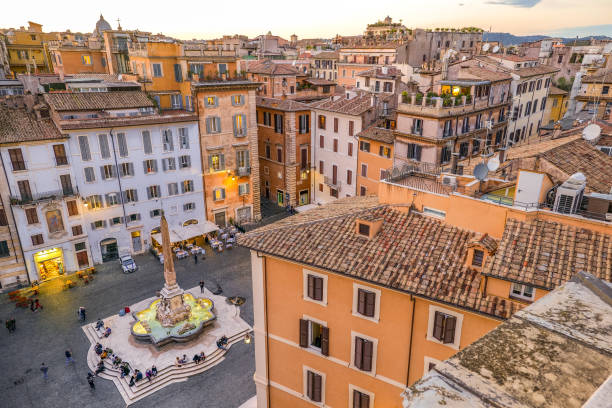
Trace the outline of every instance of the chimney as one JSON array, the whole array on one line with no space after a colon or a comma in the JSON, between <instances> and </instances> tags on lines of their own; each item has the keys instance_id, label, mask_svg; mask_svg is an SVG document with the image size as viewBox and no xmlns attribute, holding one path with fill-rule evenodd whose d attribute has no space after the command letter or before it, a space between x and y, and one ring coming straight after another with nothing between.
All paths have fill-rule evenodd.
<instances>
[{"instance_id":1,"label":"chimney","mask_svg":"<svg viewBox=\"0 0 612 408\"><path fill-rule=\"evenodd\" d=\"M505 162L506 156L506 148L504 147L499 149L499 160L500 164Z\"/></svg>"},{"instance_id":2,"label":"chimney","mask_svg":"<svg viewBox=\"0 0 612 408\"><path fill-rule=\"evenodd\" d=\"M31 113L33 109L34 103L35 105L35 99L33 94L29 93L24 96L23 101L26 108L27 112Z\"/></svg>"}]
</instances>

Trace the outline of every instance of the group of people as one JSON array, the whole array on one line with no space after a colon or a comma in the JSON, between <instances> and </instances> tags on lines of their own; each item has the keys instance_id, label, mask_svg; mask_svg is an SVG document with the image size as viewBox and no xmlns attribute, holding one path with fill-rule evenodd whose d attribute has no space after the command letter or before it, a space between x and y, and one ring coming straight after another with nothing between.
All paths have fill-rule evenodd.
<instances>
[{"instance_id":1,"label":"group of people","mask_svg":"<svg viewBox=\"0 0 612 408\"><path fill-rule=\"evenodd\" d=\"M14 316L13 318L7 319L5 323L5 325L9 333L14 332L16 329L16 322Z\"/></svg>"},{"instance_id":2,"label":"group of people","mask_svg":"<svg viewBox=\"0 0 612 408\"><path fill-rule=\"evenodd\" d=\"M218 339L216 343L218 348L223 350L225 351L227 350L228 340L227 336L223 335L222 337Z\"/></svg>"},{"instance_id":3,"label":"group of people","mask_svg":"<svg viewBox=\"0 0 612 408\"><path fill-rule=\"evenodd\" d=\"M79 320L84 321L86 320L86 311L85 307L82 306L77 310L77 314L79 318Z\"/></svg>"},{"instance_id":4,"label":"group of people","mask_svg":"<svg viewBox=\"0 0 612 408\"><path fill-rule=\"evenodd\" d=\"M198 364L205 361L206 357L206 356L203 350L202 352L198 353L193 356L192 361L196 364ZM186 355L185 353L182 357L176 357L176 364L179 368L183 365L188 363L188 359Z\"/></svg>"},{"instance_id":5,"label":"group of people","mask_svg":"<svg viewBox=\"0 0 612 408\"><path fill-rule=\"evenodd\" d=\"M30 299L30 308L32 312L36 312L43 309L42 305L39 303L39 299L35 299L35 300Z\"/></svg>"}]
</instances>

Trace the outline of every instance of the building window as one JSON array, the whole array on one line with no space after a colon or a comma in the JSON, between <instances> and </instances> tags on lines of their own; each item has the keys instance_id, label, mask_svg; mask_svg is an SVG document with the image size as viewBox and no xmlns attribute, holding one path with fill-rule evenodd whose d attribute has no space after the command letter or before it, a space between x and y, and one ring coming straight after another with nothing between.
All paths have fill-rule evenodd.
<instances>
[{"instance_id":1,"label":"building window","mask_svg":"<svg viewBox=\"0 0 612 408\"><path fill-rule=\"evenodd\" d=\"M326 323L305 318L300 320L300 331L299 335L300 341L300 347L307 348L313 348L321 352L322 355L327 356L329 355L329 330L326 326Z\"/></svg>"},{"instance_id":2,"label":"building window","mask_svg":"<svg viewBox=\"0 0 612 408\"><path fill-rule=\"evenodd\" d=\"M41 245L44 243L43 236L42 234L31 235L32 244L35 246L37 245Z\"/></svg>"},{"instance_id":3,"label":"building window","mask_svg":"<svg viewBox=\"0 0 612 408\"><path fill-rule=\"evenodd\" d=\"M354 134L354 120L353 122L352 120L348 122L349 126L349 136L353 136Z\"/></svg>"},{"instance_id":4,"label":"building window","mask_svg":"<svg viewBox=\"0 0 612 408\"><path fill-rule=\"evenodd\" d=\"M170 196L177 195L178 193L178 183L174 182L175 183L170 183L166 186L168 186L168 195Z\"/></svg>"},{"instance_id":5,"label":"building window","mask_svg":"<svg viewBox=\"0 0 612 408\"><path fill-rule=\"evenodd\" d=\"M163 151L165 152L172 151L174 150L172 132L170 129L164 129L162 132L162 137Z\"/></svg>"},{"instance_id":6,"label":"building window","mask_svg":"<svg viewBox=\"0 0 612 408\"><path fill-rule=\"evenodd\" d=\"M319 129L323 129L323 131L326 127L326 117L323 115L318 115L318 125Z\"/></svg>"},{"instance_id":7,"label":"building window","mask_svg":"<svg viewBox=\"0 0 612 408\"><path fill-rule=\"evenodd\" d=\"M211 116L206 118L206 125L207 133L210 134L220 133L221 131L221 122L220 117L215 116Z\"/></svg>"},{"instance_id":8,"label":"building window","mask_svg":"<svg viewBox=\"0 0 612 408\"><path fill-rule=\"evenodd\" d=\"M188 149L190 148L189 139L188 129L186 128L179 128L179 141L180 149Z\"/></svg>"},{"instance_id":9,"label":"building window","mask_svg":"<svg viewBox=\"0 0 612 408\"><path fill-rule=\"evenodd\" d=\"M463 315L434 305L429 305L429 320L428 325L427 340L447 345L457 350L459 349L460 334L462 325Z\"/></svg>"},{"instance_id":10,"label":"building window","mask_svg":"<svg viewBox=\"0 0 612 408\"><path fill-rule=\"evenodd\" d=\"M220 153L217 153L209 155L209 170L212 172L217 171L221 171L225 169L224 162L224 154Z\"/></svg>"},{"instance_id":11,"label":"building window","mask_svg":"<svg viewBox=\"0 0 612 408\"><path fill-rule=\"evenodd\" d=\"M308 133L309 131L310 118L307 114L305 115L299 115L299 133L302 134Z\"/></svg>"},{"instance_id":12,"label":"building window","mask_svg":"<svg viewBox=\"0 0 612 408\"><path fill-rule=\"evenodd\" d=\"M390 148L386 146L382 146L382 144L379 148L379 156L390 158Z\"/></svg>"},{"instance_id":13,"label":"building window","mask_svg":"<svg viewBox=\"0 0 612 408\"><path fill-rule=\"evenodd\" d=\"M91 58L91 56L89 55L82 55L82 61L83 65L92 65Z\"/></svg>"},{"instance_id":14,"label":"building window","mask_svg":"<svg viewBox=\"0 0 612 408\"><path fill-rule=\"evenodd\" d=\"M218 98L215 96L209 96L204 98L205 106L208 107L214 107L218 106Z\"/></svg>"},{"instance_id":15,"label":"building window","mask_svg":"<svg viewBox=\"0 0 612 408\"><path fill-rule=\"evenodd\" d=\"M511 291L510 296L516 298L524 300L533 301L535 296L535 289L532 287L527 285L512 283Z\"/></svg>"},{"instance_id":16,"label":"building window","mask_svg":"<svg viewBox=\"0 0 612 408\"><path fill-rule=\"evenodd\" d=\"M106 194L106 205L107 207L114 206L119 204L119 193L108 193L110 194Z\"/></svg>"},{"instance_id":17,"label":"building window","mask_svg":"<svg viewBox=\"0 0 612 408\"><path fill-rule=\"evenodd\" d=\"M115 165L105 165L100 167L101 179L106 180L111 179L116 177L115 169Z\"/></svg>"},{"instance_id":18,"label":"building window","mask_svg":"<svg viewBox=\"0 0 612 408\"><path fill-rule=\"evenodd\" d=\"M234 136L237 137L242 137L246 136L247 132L246 119L246 115L242 114L238 114L233 116L233 126ZM281 125L281 129L282 131L282 127ZM282 126L282 121L281 124Z\"/></svg>"},{"instance_id":19,"label":"building window","mask_svg":"<svg viewBox=\"0 0 612 408\"><path fill-rule=\"evenodd\" d=\"M234 106L240 106L244 105L244 99L243 95L233 95L231 98L233 107Z\"/></svg>"},{"instance_id":20,"label":"building window","mask_svg":"<svg viewBox=\"0 0 612 408\"><path fill-rule=\"evenodd\" d=\"M310 400L317 403L324 403L324 390L323 392L324 383L323 376L308 369L304 368L305 375L304 384L304 393L307 397Z\"/></svg>"},{"instance_id":21,"label":"building window","mask_svg":"<svg viewBox=\"0 0 612 408\"><path fill-rule=\"evenodd\" d=\"M189 168L191 165L190 156L186 155L182 155L184 156L179 156L179 168L182 169Z\"/></svg>"},{"instance_id":22,"label":"building window","mask_svg":"<svg viewBox=\"0 0 612 408\"><path fill-rule=\"evenodd\" d=\"M213 201L220 201L225 199L225 189L223 188L217 188L213 190Z\"/></svg>"},{"instance_id":23,"label":"building window","mask_svg":"<svg viewBox=\"0 0 612 408\"><path fill-rule=\"evenodd\" d=\"M353 144L349 142L347 148L347 153L349 157L352 157L353 153Z\"/></svg>"},{"instance_id":24,"label":"building window","mask_svg":"<svg viewBox=\"0 0 612 408\"><path fill-rule=\"evenodd\" d=\"M138 200L137 190L135 189L129 189L124 191L124 200L126 203L133 202L137 202Z\"/></svg>"},{"instance_id":25,"label":"building window","mask_svg":"<svg viewBox=\"0 0 612 408\"><path fill-rule=\"evenodd\" d=\"M109 220L110 226L114 226L118 225L122 223L122 217L114 217Z\"/></svg>"},{"instance_id":26,"label":"building window","mask_svg":"<svg viewBox=\"0 0 612 408\"><path fill-rule=\"evenodd\" d=\"M354 283L353 286L353 315L360 317L364 317L378 322L380 310L380 301L381 291L370 287ZM359 227L363 225L368 226L367 224L360 224ZM364 236L369 236L369 232Z\"/></svg>"},{"instance_id":27,"label":"building window","mask_svg":"<svg viewBox=\"0 0 612 408\"><path fill-rule=\"evenodd\" d=\"M319 161L319 172L320 174L324 174L324 161L320 160L322 161Z\"/></svg>"},{"instance_id":28,"label":"building window","mask_svg":"<svg viewBox=\"0 0 612 408\"><path fill-rule=\"evenodd\" d=\"M153 185L148 187L147 186L147 191L148 199L153 199L160 198L161 196L161 190L159 185Z\"/></svg>"},{"instance_id":29,"label":"building window","mask_svg":"<svg viewBox=\"0 0 612 408\"><path fill-rule=\"evenodd\" d=\"M333 152L338 152L338 139L333 139Z\"/></svg>"},{"instance_id":30,"label":"building window","mask_svg":"<svg viewBox=\"0 0 612 408\"><path fill-rule=\"evenodd\" d=\"M347 180L346 178L347 185L352 185L352 170L347 170Z\"/></svg>"},{"instance_id":31,"label":"building window","mask_svg":"<svg viewBox=\"0 0 612 408\"><path fill-rule=\"evenodd\" d=\"M195 203L191 202L192 203L185 203L183 206L183 210L186 211L191 211L195 210Z\"/></svg>"},{"instance_id":32,"label":"building window","mask_svg":"<svg viewBox=\"0 0 612 408\"><path fill-rule=\"evenodd\" d=\"M361 141L359 143L359 149L362 151L366 152L370 152L370 144L369 142Z\"/></svg>"},{"instance_id":33,"label":"building window","mask_svg":"<svg viewBox=\"0 0 612 408\"><path fill-rule=\"evenodd\" d=\"M374 398L373 394L360 389L360 391L353 386L349 385L349 396L350 400L349 403L349 407L356 408L370 408Z\"/></svg>"},{"instance_id":34,"label":"building window","mask_svg":"<svg viewBox=\"0 0 612 408\"><path fill-rule=\"evenodd\" d=\"M361 176L363 177L367 177L367 164L363 164L362 162L361 167Z\"/></svg>"},{"instance_id":35,"label":"building window","mask_svg":"<svg viewBox=\"0 0 612 408\"><path fill-rule=\"evenodd\" d=\"M53 145L53 149L55 158L56 166L58 166L67 165L68 163L64 144L55 144L57 145Z\"/></svg>"},{"instance_id":36,"label":"building window","mask_svg":"<svg viewBox=\"0 0 612 408\"><path fill-rule=\"evenodd\" d=\"M142 132L143 146L145 155L146 154L151 154L152 152L152 145L151 141L150 132L146 130Z\"/></svg>"},{"instance_id":37,"label":"building window","mask_svg":"<svg viewBox=\"0 0 612 408\"><path fill-rule=\"evenodd\" d=\"M83 230L81 225L75 225L77 226L72 226L72 235L74 236L78 236L83 234Z\"/></svg>"},{"instance_id":38,"label":"building window","mask_svg":"<svg viewBox=\"0 0 612 408\"><path fill-rule=\"evenodd\" d=\"M193 192L194 190L194 185L193 180L186 180L181 183L182 192L184 193Z\"/></svg>"},{"instance_id":39,"label":"building window","mask_svg":"<svg viewBox=\"0 0 612 408\"><path fill-rule=\"evenodd\" d=\"M32 208L29 208L25 209L25 212L28 224L38 224L39 222L37 211L36 207Z\"/></svg>"},{"instance_id":40,"label":"building window","mask_svg":"<svg viewBox=\"0 0 612 408\"><path fill-rule=\"evenodd\" d=\"M161 64L157 63L156 64L152 64L152 68L153 76L156 77L161 77L163 76Z\"/></svg>"},{"instance_id":41,"label":"building window","mask_svg":"<svg viewBox=\"0 0 612 408\"><path fill-rule=\"evenodd\" d=\"M21 200L26 201L32 201L32 195L29 182L28 180L21 180L17 182L17 183L20 194Z\"/></svg>"},{"instance_id":42,"label":"building window","mask_svg":"<svg viewBox=\"0 0 612 408\"><path fill-rule=\"evenodd\" d=\"M482 267L483 263L484 256L484 252L482 250L474 249L473 251L472 264L473 266Z\"/></svg>"},{"instance_id":43,"label":"building window","mask_svg":"<svg viewBox=\"0 0 612 408\"><path fill-rule=\"evenodd\" d=\"M156 173L157 171L157 161L154 159L151 159L143 161L143 166L144 172L145 174L149 174Z\"/></svg>"},{"instance_id":44,"label":"building window","mask_svg":"<svg viewBox=\"0 0 612 408\"><path fill-rule=\"evenodd\" d=\"M9 155L11 162L13 171L17 171L26 170L24 159L22 154L22 150L20 148L16 148L14 149L8 149Z\"/></svg>"},{"instance_id":45,"label":"building window","mask_svg":"<svg viewBox=\"0 0 612 408\"><path fill-rule=\"evenodd\" d=\"M250 191L250 184L248 183L242 183L238 185L239 189L239 196L248 195Z\"/></svg>"},{"instance_id":46,"label":"building window","mask_svg":"<svg viewBox=\"0 0 612 408\"><path fill-rule=\"evenodd\" d=\"M8 225L8 221L5 210L4 209L0 209L0 226L6 226Z\"/></svg>"},{"instance_id":47,"label":"building window","mask_svg":"<svg viewBox=\"0 0 612 408\"><path fill-rule=\"evenodd\" d=\"M327 276L323 274L318 273L304 269L303 272L303 279L304 291L303 296L304 300L311 301L325 306L327 303Z\"/></svg>"},{"instance_id":48,"label":"building window","mask_svg":"<svg viewBox=\"0 0 612 408\"><path fill-rule=\"evenodd\" d=\"M130 176L134 176L134 170L133 163L127 162L126 163L122 163L119 165L120 175L122 177Z\"/></svg>"},{"instance_id":49,"label":"building window","mask_svg":"<svg viewBox=\"0 0 612 408\"><path fill-rule=\"evenodd\" d=\"M161 210L159 209L155 209L150 211L150 217L152 218L156 218L161 216Z\"/></svg>"},{"instance_id":50,"label":"building window","mask_svg":"<svg viewBox=\"0 0 612 408\"><path fill-rule=\"evenodd\" d=\"M366 372L374 372L375 363L375 343L374 339L353 332L352 352L353 360L353 367Z\"/></svg>"}]
</instances>

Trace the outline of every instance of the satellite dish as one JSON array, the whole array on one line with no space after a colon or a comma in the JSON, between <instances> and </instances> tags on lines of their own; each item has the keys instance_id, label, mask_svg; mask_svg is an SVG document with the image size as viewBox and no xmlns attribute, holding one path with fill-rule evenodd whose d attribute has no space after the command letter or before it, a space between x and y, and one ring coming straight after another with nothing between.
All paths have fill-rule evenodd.
<instances>
[{"instance_id":1,"label":"satellite dish","mask_svg":"<svg viewBox=\"0 0 612 408\"><path fill-rule=\"evenodd\" d=\"M492 158L488 161L487 166L488 170L492 172L496 171L499 167L500 166L500 162L499 158L495 157L493 158Z\"/></svg>"},{"instance_id":2,"label":"satellite dish","mask_svg":"<svg viewBox=\"0 0 612 408\"><path fill-rule=\"evenodd\" d=\"M588 141L593 141L597 139L600 136L601 132L601 128L599 125L595 124L590 124L583 129L582 136L583 138Z\"/></svg>"},{"instance_id":3,"label":"satellite dish","mask_svg":"<svg viewBox=\"0 0 612 408\"><path fill-rule=\"evenodd\" d=\"M489 43L485 43L484 45L483 43L482 50L482 51L487 52L489 49L491 45Z\"/></svg>"},{"instance_id":4,"label":"satellite dish","mask_svg":"<svg viewBox=\"0 0 612 408\"><path fill-rule=\"evenodd\" d=\"M479 163L479 164L475 166L473 176L477 179L481 181L483 181L487 176L489 170L487 164L485 163Z\"/></svg>"},{"instance_id":5,"label":"satellite dish","mask_svg":"<svg viewBox=\"0 0 612 408\"><path fill-rule=\"evenodd\" d=\"M494 53L498 53L500 51L500 47L496 45L496 47L495 45L492 51Z\"/></svg>"}]
</instances>

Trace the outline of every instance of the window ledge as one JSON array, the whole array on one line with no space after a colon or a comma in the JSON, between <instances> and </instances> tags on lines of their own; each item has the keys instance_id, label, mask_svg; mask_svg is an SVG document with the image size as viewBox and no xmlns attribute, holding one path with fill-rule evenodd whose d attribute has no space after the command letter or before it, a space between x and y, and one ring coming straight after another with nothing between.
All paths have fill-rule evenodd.
<instances>
[{"instance_id":1,"label":"window ledge","mask_svg":"<svg viewBox=\"0 0 612 408\"><path fill-rule=\"evenodd\" d=\"M326 307L327 305L327 303L322 301L318 301L305 296L303 296L303 300L310 302Z\"/></svg>"},{"instance_id":2,"label":"window ledge","mask_svg":"<svg viewBox=\"0 0 612 408\"><path fill-rule=\"evenodd\" d=\"M352 314L355 317L370 321L377 324L379 323L379 319L378 319L374 317L369 317L361 314L357 312L353 311Z\"/></svg>"},{"instance_id":3,"label":"window ledge","mask_svg":"<svg viewBox=\"0 0 612 408\"><path fill-rule=\"evenodd\" d=\"M527 299L529 298L522 297L514 294L510 294L509 297L510 299L518 301L526 304L530 304L534 302L536 300L532 298Z\"/></svg>"}]
</instances>

